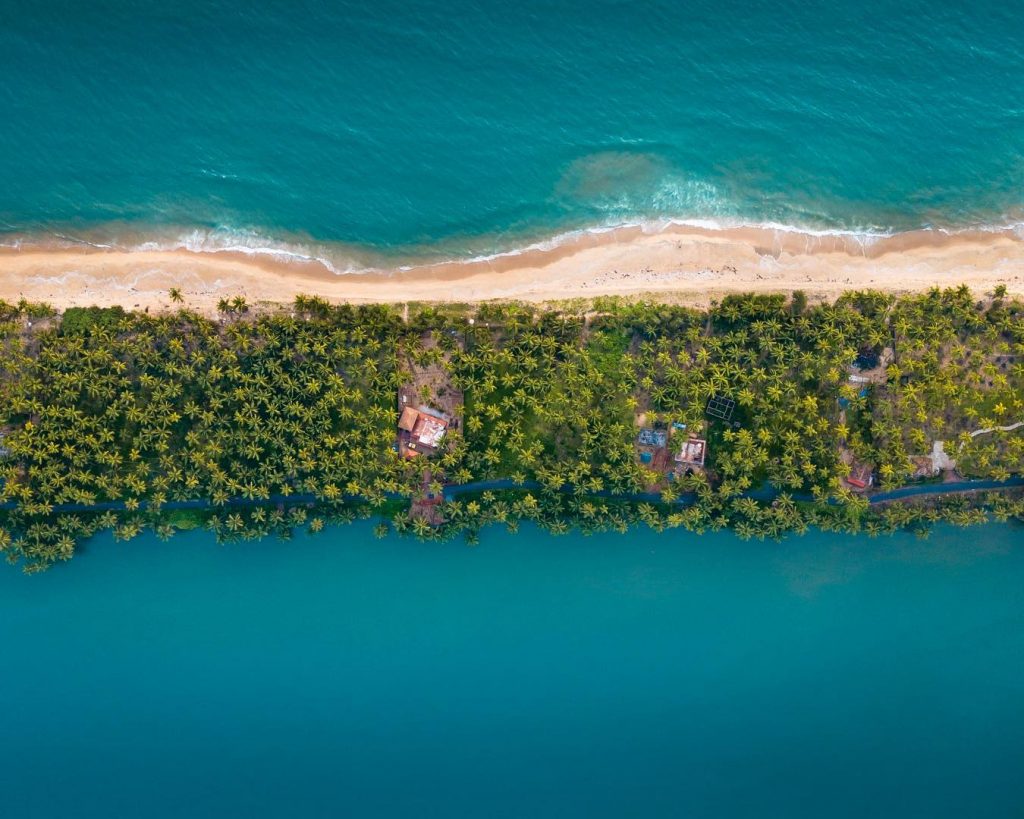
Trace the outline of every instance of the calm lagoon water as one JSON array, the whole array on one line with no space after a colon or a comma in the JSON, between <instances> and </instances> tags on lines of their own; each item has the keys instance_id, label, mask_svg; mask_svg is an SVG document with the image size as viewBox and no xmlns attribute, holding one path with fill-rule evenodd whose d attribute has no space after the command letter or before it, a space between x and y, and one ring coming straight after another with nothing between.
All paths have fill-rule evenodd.
<instances>
[{"instance_id":1,"label":"calm lagoon water","mask_svg":"<svg viewBox=\"0 0 1024 819\"><path fill-rule=\"evenodd\" d=\"M218 546L203 532L162 543L148 537L123 545L99 538L71 563L36 578L0 571L0 699L0 815L7 817L449 817L679 817L1007 817L1024 812L1024 539L1020 525L938 530L929 541L812 535L781 544L743 543L728 535L550 536L527 527L515 536L491 529L477 548L373 538L370 525L360 524L293 541Z\"/></svg>"}]
</instances>

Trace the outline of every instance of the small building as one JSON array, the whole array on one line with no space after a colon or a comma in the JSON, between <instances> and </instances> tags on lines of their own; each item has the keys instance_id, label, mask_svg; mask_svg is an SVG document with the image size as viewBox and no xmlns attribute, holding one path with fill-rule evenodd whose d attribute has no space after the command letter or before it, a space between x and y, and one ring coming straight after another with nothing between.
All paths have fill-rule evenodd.
<instances>
[{"instance_id":1,"label":"small building","mask_svg":"<svg viewBox=\"0 0 1024 819\"><path fill-rule=\"evenodd\" d=\"M412 433L415 427L416 422L420 414L414 408L407 406L403 408L398 425L399 429L407 432Z\"/></svg>"},{"instance_id":2,"label":"small building","mask_svg":"<svg viewBox=\"0 0 1024 819\"><path fill-rule=\"evenodd\" d=\"M441 444L451 422L450 418L443 413L425 406L415 408L406 405L402 410L398 423L399 437L399 452L405 457L414 457L421 454L433 454Z\"/></svg>"},{"instance_id":3,"label":"small building","mask_svg":"<svg viewBox=\"0 0 1024 819\"><path fill-rule=\"evenodd\" d=\"M637 440L638 444L642 446L659 447L664 447L667 445L668 435L666 430L658 430L651 428L645 428L640 430Z\"/></svg>"},{"instance_id":4,"label":"small building","mask_svg":"<svg viewBox=\"0 0 1024 819\"><path fill-rule=\"evenodd\" d=\"M913 470L907 473L907 478L913 480L918 480L933 477L938 474L940 470L936 467L931 456L916 456L910 458L910 462L913 466Z\"/></svg>"},{"instance_id":5,"label":"small building","mask_svg":"<svg viewBox=\"0 0 1024 819\"><path fill-rule=\"evenodd\" d=\"M881 358L879 353L871 349L867 349L859 352L852 365L859 370L872 370L876 368L880 365Z\"/></svg>"},{"instance_id":6,"label":"small building","mask_svg":"<svg viewBox=\"0 0 1024 819\"><path fill-rule=\"evenodd\" d=\"M705 462L707 444L706 440L690 436L683 444L679 453L675 457L676 462L692 466L703 467Z\"/></svg>"},{"instance_id":7,"label":"small building","mask_svg":"<svg viewBox=\"0 0 1024 819\"><path fill-rule=\"evenodd\" d=\"M887 346L879 353L872 350L862 350L848 366L848 380L855 384L885 384L888 379L887 367L891 364L895 356L893 348Z\"/></svg>"},{"instance_id":8,"label":"small building","mask_svg":"<svg viewBox=\"0 0 1024 819\"><path fill-rule=\"evenodd\" d=\"M636 439L636 453L639 463L656 475L662 475L667 471L671 461L671 456L668 446L670 431L660 424L653 426L644 426L638 431ZM655 480L661 480L660 476Z\"/></svg>"},{"instance_id":9,"label":"small building","mask_svg":"<svg viewBox=\"0 0 1024 819\"><path fill-rule=\"evenodd\" d=\"M846 480L853 487L860 490L864 490L871 486L873 482L873 467L869 464L863 462L855 461L851 465L850 472Z\"/></svg>"}]
</instances>

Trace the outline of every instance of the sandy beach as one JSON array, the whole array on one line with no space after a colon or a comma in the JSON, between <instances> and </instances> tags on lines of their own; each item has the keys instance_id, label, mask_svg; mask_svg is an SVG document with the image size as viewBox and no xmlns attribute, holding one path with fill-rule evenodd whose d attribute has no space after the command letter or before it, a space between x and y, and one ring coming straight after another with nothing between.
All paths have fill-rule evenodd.
<instances>
[{"instance_id":1,"label":"sandy beach","mask_svg":"<svg viewBox=\"0 0 1024 819\"><path fill-rule=\"evenodd\" d=\"M119 304L129 308L158 310L170 307L169 288L179 287L189 308L213 314L220 299L242 294L251 303L288 303L298 294L316 294L332 301L399 303L413 301L476 302L499 299L546 302L611 294L622 295L649 294L663 300L702 306L728 293L804 291L811 299L830 299L847 290L872 288L898 293L965 284L980 295L1003 283L1010 294L1024 296L1024 241L1011 231L946 233L919 231L872 239L759 228L711 229L675 225L652 233L633 227L575 236L550 249L531 249L490 259L337 275L318 262L285 261L272 256L222 252L104 250L72 247L35 247L0 250L0 299L43 301L58 307Z\"/></svg>"}]
</instances>

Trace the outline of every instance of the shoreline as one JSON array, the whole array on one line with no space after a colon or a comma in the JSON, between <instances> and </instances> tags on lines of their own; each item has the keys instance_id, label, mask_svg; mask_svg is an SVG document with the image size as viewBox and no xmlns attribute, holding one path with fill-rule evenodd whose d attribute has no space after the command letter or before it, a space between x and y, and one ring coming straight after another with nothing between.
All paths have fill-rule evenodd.
<instances>
[{"instance_id":1,"label":"shoreline","mask_svg":"<svg viewBox=\"0 0 1024 819\"><path fill-rule=\"evenodd\" d=\"M317 295L334 302L368 303L521 301L548 302L612 295L641 295L701 307L731 292L786 293L802 289L811 299L830 300L849 290L874 289L902 293L963 284L980 293L1003 283L1010 295L1024 296L1024 241L1014 230L914 231L884 235L805 232L783 227L713 227L673 223L655 230L640 225L577 233L512 252L461 261L406 265L349 273L335 273L322 261L286 259L271 254L229 250L128 250L81 246L0 248L0 298L13 303L24 297L60 308L96 305L158 310L171 308L168 289L179 287L189 308L214 315L219 299L242 295L251 303L290 303L297 294Z\"/></svg>"}]
</instances>

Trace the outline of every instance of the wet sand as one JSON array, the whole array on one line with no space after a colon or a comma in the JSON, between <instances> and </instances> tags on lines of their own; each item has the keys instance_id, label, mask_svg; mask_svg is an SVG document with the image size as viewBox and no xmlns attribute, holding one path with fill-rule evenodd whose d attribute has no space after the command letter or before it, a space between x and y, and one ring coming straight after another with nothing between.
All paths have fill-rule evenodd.
<instances>
[{"instance_id":1,"label":"wet sand","mask_svg":"<svg viewBox=\"0 0 1024 819\"><path fill-rule=\"evenodd\" d=\"M478 302L499 299L547 302L607 295L651 295L663 300L702 306L729 293L804 291L810 298L831 299L851 289L876 289L899 293L965 284L980 295L1003 283L1010 294L1024 296L1024 241L1011 231L949 233L918 231L871 239L758 228L716 229L674 225L653 233L634 227L576 236L551 249L538 248L488 259L337 275L318 262L298 262L232 252L144 251L42 247L0 250L0 299L44 301L58 307L119 304L129 308L167 309L171 304L168 289L179 287L189 308L213 314L220 299L242 294L251 303L288 303L298 294L319 295L331 301L400 303L411 301Z\"/></svg>"}]
</instances>

